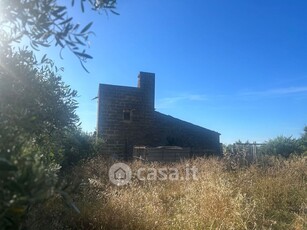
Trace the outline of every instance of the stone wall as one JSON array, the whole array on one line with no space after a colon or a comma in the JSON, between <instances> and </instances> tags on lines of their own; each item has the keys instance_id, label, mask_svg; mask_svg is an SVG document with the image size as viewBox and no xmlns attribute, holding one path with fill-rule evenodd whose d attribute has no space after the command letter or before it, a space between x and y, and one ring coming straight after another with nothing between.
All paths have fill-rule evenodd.
<instances>
[{"instance_id":1,"label":"stone wall","mask_svg":"<svg viewBox=\"0 0 307 230\"><path fill-rule=\"evenodd\" d=\"M195 156L199 156L215 154L220 154L221 150L220 141L219 142L220 134L218 133L204 128L176 118L155 111L154 122L155 126L154 127L152 135L152 139L156 141L156 145L177 146L183 147L187 147L191 148L191 154Z\"/></svg>"},{"instance_id":2,"label":"stone wall","mask_svg":"<svg viewBox=\"0 0 307 230\"><path fill-rule=\"evenodd\" d=\"M126 158L127 159L132 157L133 149L134 146L151 146L153 147L165 145L173 145L191 148L191 152L195 155L216 154L220 153L219 133L206 129L155 111L154 108L155 74L140 72L139 77L138 87L129 87L101 84L99 85L98 102L98 114L97 135L105 140L104 153Z\"/></svg>"},{"instance_id":3,"label":"stone wall","mask_svg":"<svg viewBox=\"0 0 307 230\"><path fill-rule=\"evenodd\" d=\"M128 158L132 156L133 145L138 144L143 144L144 136L146 136L146 130L150 130L151 128L153 112L152 104L154 103L154 74L148 74L150 73L142 74L142 71L139 76L139 87L129 87L100 84L99 89L98 118L97 131L98 135L104 139L106 144L104 151L110 154L121 156Z\"/></svg>"}]
</instances>

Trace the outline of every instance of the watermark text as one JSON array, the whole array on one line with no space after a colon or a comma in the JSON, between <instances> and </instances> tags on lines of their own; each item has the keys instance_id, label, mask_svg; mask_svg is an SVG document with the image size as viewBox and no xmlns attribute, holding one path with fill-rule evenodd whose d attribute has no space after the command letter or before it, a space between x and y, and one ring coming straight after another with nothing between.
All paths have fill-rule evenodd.
<instances>
[{"instance_id":1,"label":"watermark text","mask_svg":"<svg viewBox=\"0 0 307 230\"><path fill-rule=\"evenodd\" d=\"M131 180L133 175L137 177L133 177L140 181L177 181L179 180L184 181L193 180L197 180L197 176L198 170L195 166L191 166L187 164L184 169L179 169L175 167L163 167L159 168L149 167L142 167L137 169L132 173L131 168L127 164L121 163L116 163L111 166L109 170L109 178L112 183L116 185L120 186L128 184Z\"/></svg>"}]
</instances>

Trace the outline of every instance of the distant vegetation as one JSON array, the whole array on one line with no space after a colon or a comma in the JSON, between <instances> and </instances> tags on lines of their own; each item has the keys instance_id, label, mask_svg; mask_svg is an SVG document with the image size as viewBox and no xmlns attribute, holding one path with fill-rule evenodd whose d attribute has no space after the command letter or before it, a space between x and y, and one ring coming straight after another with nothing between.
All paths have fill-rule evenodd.
<instances>
[{"instance_id":1,"label":"distant vegetation","mask_svg":"<svg viewBox=\"0 0 307 230\"><path fill-rule=\"evenodd\" d=\"M298 139L290 137L279 136L273 139L271 139L259 145L255 143L237 141L236 143L227 146L223 144L223 154L228 163L228 167L233 168L248 166L252 164L258 164L260 161L263 164L269 163L265 159L273 156L277 157L288 158L292 155L302 156L303 155L307 156L307 126L304 129L304 134Z\"/></svg>"}]
</instances>

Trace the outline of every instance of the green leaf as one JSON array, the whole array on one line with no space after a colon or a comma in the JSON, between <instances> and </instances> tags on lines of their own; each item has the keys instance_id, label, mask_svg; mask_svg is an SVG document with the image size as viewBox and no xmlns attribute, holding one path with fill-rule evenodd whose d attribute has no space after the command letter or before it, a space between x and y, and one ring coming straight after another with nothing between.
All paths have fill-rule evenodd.
<instances>
[{"instance_id":1,"label":"green leaf","mask_svg":"<svg viewBox=\"0 0 307 230\"><path fill-rule=\"evenodd\" d=\"M46 56L46 54L42 57L41 62L42 63L44 63L46 59L47 54Z\"/></svg>"},{"instance_id":2,"label":"green leaf","mask_svg":"<svg viewBox=\"0 0 307 230\"><path fill-rule=\"evenodd\" d=\"M75 36L76 41L80 44L84 46L85 46L85 43L84 43L79 39L76 37Z\"/></svg>"},{"instance_id":3,"label":"green leaf","mask_svg":"<svg viewBox=\"0 0 307 230\"><path fill-rule=\"evenodd\" d=\"M54 13L52 14L57 14L65 10L67 8L64 6L58 6L56 10L52 12Z\"/></svg>"},{"instance_id":4,"label":"green leaf","mask_svg":"<svg viewBox=\"0 0 307 230\"><path fill-rule=\"evenodd\" d=\"M64 46L62 42L61 42L59 38L56 37L56 46L59 45L63 48L64 48Z\"/></svg>"},{"instance_id":5,"label":"green leaf","mask_svg":"<svg viewBox=\"0 0 307 230\"><path fill-rule=\"evenodd\" d=\"M81 1L81 8L83 14L84 12L84 5L82 0Z\"/></svg>"},{"instance_id":6,"label":"green leaf","mask_svg":"<svg viewBox=\"0 0 307 230\"><path fill-rule=\"evenodd\" d=\"M79 28L80 24L76 24L73 29L73 30L77 30Z\"/></svg>"},{"instance_id":7,"label":"green leaf","mask_svg":"<svg viewBox=\"0 0 307 230\"><path fill-rule=\"evenodd\" d=\"M76 46L76 44L68 40L65 40L66 44L67 44L74 47Z\"/></svg>"},{"instance_id":8,"label":"green leaf","mask_svg":"<svg viewBox=\"0 0 307 230\"><path fill-rule=\"evenodd\" d=\"M84 33L92 26L93 22L91 22L85 26L81 31L80 33L83 34Z\"/></svg>"},{"instance_id":9,"label":"green leaf","mask_svg":"<svg viewBox=\"0 0 307 230\"><path fill-rule=\"evenodd\" d=\"M72 17L60 23L59 25L61 25L69 23L73 18Z\"/></svg>"},{"instance_id":10,"label":"green leaf","mask_svg":"<svg viewBox=\"0 0 307 230\"><path fill-rule=\"evenodd\" d=\"M82 61L80 59L80 63L83 69L88 73L90 73L84 65Z\"/></svg>"},{"instance_id":11,"label":"green leaf","mask_svg":"<svg viewBox=\"0 0 307 230\"><path fill-rule=\"evenodd\" d=\"M77 56L89 59L92 59L93 57L85 53L75 52L77 51L74 52Z\"/></svg>"},{"instance_id":12,"label":"green leaf","mask_svg":"<svg viewBox=\"0 0 307 230\"><path fill-rule=\"evenodd\" d=\"M66 12L62 13L62 14L57 16L57 20L62 19L60 20L64 20L64 16L66 15Z\"/></svg>"},{"instance_id":13,"label":"green leaf","mask_svg":"<svg viewBox=\"0 0 307 230\"><path fill-rule=\"evenodd\" d=\"M110 10L113 14L117 15L121 15L119 13L113 10Z\"/></svg>"}]
</instances>

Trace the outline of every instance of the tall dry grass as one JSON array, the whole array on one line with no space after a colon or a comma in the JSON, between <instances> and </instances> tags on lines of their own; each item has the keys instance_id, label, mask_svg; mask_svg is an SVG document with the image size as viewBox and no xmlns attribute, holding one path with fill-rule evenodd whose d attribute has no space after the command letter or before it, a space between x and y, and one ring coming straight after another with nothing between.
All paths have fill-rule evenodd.
<instances>
[{"instance_id":1,"label":"tall dry grass","mask_svg":"<svg viewBox=\"0 0 307 230\"><path fill-rule=\"evenodd\" d=\"M176 167L183 172L187 165L198 167L197 180L181 181L140 181L133 177L132 182L125 186L118 187L110 183L108 179L108 169L114 162L106 160L101 157L97 157L75 168L68 177L71 182L79 178L82 182L78 188L71 196L82 213L78 214L63 205L59 196L41 205L35 207L30 213L28 223L29 229L307 229L307 158L299 157L286 160L275 158L268 158L266 164L253 164L247 167L241 167L231 170L227 166L228 162L212 158L208 159L197 159L168 165L156 163L146 163L135 161L129 164L133 172L142 167Z\"/></svg>"}]
</instances>

